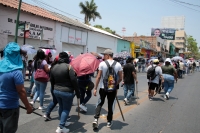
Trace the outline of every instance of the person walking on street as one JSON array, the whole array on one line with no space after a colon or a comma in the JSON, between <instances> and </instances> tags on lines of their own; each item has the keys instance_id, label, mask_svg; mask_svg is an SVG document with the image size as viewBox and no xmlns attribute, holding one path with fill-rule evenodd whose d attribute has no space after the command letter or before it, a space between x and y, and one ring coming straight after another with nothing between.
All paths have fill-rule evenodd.
<instances>
[{"instance_id":1,"label":"person walking on street","mask_svg":"<svg viewBox=\"0 0 200 133\"><path fill-rule=\"evenodd\" d=\"M176 80L177 83L177 73L175 69L171 64L171 61L168 57L165 61L165 65L161 67L163 68L162 69L164 80L164 89L165 93L164 98L168 99L167 100L169 99L169 95L173 89L174 87L174 81Z\"/></svg>"},{"instance_id":2,"label":"person walking on street","mask_svg":"<svg viewBox=\"0 0 200 133\"><path fill-rule=\"evenodd\" d=\"M130 57L126 60L126 64L123 69L123 76L124 96L125 97L124 100L125 105L127 105L129 102L130 98L133 94L134 97L135 85L135 81L137 85L137 82L138 84L136 72L135 68L133 64L133 59L134 58Z\"/></svg>"},{"instance_id":3,"label":"person walking on street","mask_svg":"<svg viewBox=\"0 0 200 133\"><path fill-rule=\"evenodd\" d=\"M180 77L178 78L183 78L184 63L183 64L182 60L180 60L179 65L179 73Z\"/></svg>"},{"instance_id":4,"label":"person walking on street","mask_svg":"<svg viewBox=\"0 0 200 133\"><path fill-rule=\"evenodd\" d=\"M196 60L196 71L199 72L199 65L200 65L198 60L197 62Z\"/></svg>"},{"instance_id":5,"label":"person walking on street","mask_svg":"<svg viewBox=\"0 0 200 133\"><path fill-rule=\"evenodd\" d=\"M74 90L75 92L79 102L80 96L80 94L77 81L77 76L76 78L74 70L71 65L67 64L69 63L69 58L67 53L65 52L61 52L59 55L59 59L57 64L53 66L52 70L51 68L50 76L51 86L54 94L59 104L59 111L60 123L56 130L57 133L61 133L61 132L65 133L69 132L69 129L65 128L67 119L71 110L73 100L74 96Z\"/></svg>"},{"instance_id":6,"label":"person walking on street","mask_svg":"<svg viewBox=\"0 0 200 133\"><path fill-rule=\"evenodd\" d=\"M114 86L116 86L121 82L122 78L122 68L121 64L113 60L113 51L109 49L106 49L103 54L104 56L105 61L101 62L99 65L99 72L97 76L95 85L93 93L94 96L97 96L97 90L98 84L100 88L99 93L100 97L98 101L98 103L95 110L95 114L94 116L95 120L93 122L93 127L94 129L98 128L98 117L99 119L101 109L105 101L106 96L108 100L108 108L107 123L107 127L111 127L112 125L113 114L115 102L115 98L117 94L117 90L116 89L110 92L105 89L107 89L104 83L105 83L104 80L105 77L110 68L113 68L114 70L115 75L119 77L116 82L110 79L109 80L113 84L114 82ZM109 87L113 88L113 85L109 86ZM110 82L109 83L108 85L110 85ZM107 66L109 65L110 67ZM100 82L100 86L99 84Z\"/></svg>"},{"instance_id":7,"label":"person walking on street","mask_svg":"<svg viewBox=\"0 0 200 133\"><path fill-rule=\"evenodd\" d=\"M78 81L79 88L81 96L80 94L80 107L81 111L87 112L87 109L86 104L90 99L92 95L92 92L90 88L88 88L89 84L91 84L92 80L91 82L91 77L89 77L93 75L93 72L92 74L88 74L77 77ZM87 95L85 98L85 94Z\"/></svg>"},{"instance_id":8,"label":"person walking on street","mask_svg":"<svg viewBox=\"0 0 200 133\"><path fill-rule=\"evenodd\" d=\"M16 132L18 128L19 112L19 100L20 98L27 110L27 114L29 114L33 112L33 107L29 104L24 86L24 78L22 73L23 65L22 59L20 55L21 54L25 55L27 53L23 51L22 51L17 43L13 42L8 43L3 51L4 55L3 53L4 58L0 62L0 132L3 133L14 133Z\"/></svg>"},{"instance_id":9,"label":"person walking on street","mask_svg":"<svg viewBox=\"0 0 200 133\"><path fill-rule=\"evenodd\" d=\"M47 85L47 82L43 82L35 79L36 91L34 95L33 101L29 102L33 105L35 104L35 102L39 96L40 101L40 105L38 109L43 110L47 108L44 106L43 105L44 96ZM33 64L34 64L34 71L33 73L35 74L37 70L37 69L41 69L45 71L43 72L49 73L49 70L48 65L45 59L45 54L43 50L39 49L37 52L36 60L35 60ZM36 78L35 76L34 78Z\"/></svg>"},{"instance_id":10,"label":"person walking on street","mask_svg":"<svg viewBox=\"0 0 200 133\"><path fill-rule=\"evenodd\" d=\"M164 81L162 74L162 70L160 66L159 65L159 61L158 59L154 59L153 62L153 64L148 67L147 70L147 76L149 88L148 87L149 96L149 100L152 101L153 99L154 94L154 90L158 87L160 77L161 79L162 84Z\"/></svg>"}]
</instances>

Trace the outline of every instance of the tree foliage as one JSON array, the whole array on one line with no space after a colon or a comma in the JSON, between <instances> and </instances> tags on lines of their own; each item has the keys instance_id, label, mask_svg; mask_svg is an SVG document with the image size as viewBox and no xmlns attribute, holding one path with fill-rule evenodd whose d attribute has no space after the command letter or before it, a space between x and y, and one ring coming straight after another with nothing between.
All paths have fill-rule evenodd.
<instances>
[{"instance_id":1,"label":"tree foliage","mask_svg":"<svg viewBox=\"0 0 200 133\"><path fill-rule=\"evenodd\" d=\"M197 45L196 39L193 38L193 36L188 36L187 41L187 47L188 51L189 51L192 53L188 56L192 57L196 58L194 57L199 58L200 56L199 49Z\"/></svg>"},{"instance_id":2,"label":"tree foliage","mask_svg":"<svg viewBox=\"0 0 200 133\"><path fill-rule=\"evenodd\" d=\"M80 2L79 5L80 9L81 7L81 11L80 13L85 15L84 21L86 22L84 23L89 25L90 20L93 19L94 22L96 18L102 19L100 18L102 18L99 12L97 12L98 5L97 7L96 4L94 1L94 0L89 1L91 2L85 1L85 4L82 3L84 2Z\"/></svg>"},{"instance_id":3,"label":"tree foliage","mask_svg":"<svg viewBox=\"0 0 200 133\"><path fill-rule=\"evenodd\" d=\"M116 34L116 32L115 31L110 29L109 27L105 27L105 28L101 26L103 25L95 25L93 26L99 29L106 31L112 34Z\"/></svg>"}]
</instances>

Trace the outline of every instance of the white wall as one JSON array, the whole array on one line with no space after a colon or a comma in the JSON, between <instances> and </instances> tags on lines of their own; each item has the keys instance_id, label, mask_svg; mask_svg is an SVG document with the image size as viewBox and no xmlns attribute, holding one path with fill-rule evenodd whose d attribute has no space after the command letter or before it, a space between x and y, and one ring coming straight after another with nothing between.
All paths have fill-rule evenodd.
<instances>
[{"instance_id":1,"label":"white wall","mask_svg":"<svg viewBox=\"0 0 200 133\"><path fill-rule=\"evenodd\" d=\"M21 11L20 17L20 21L24 21L32 23L31 24L30 30L31 34L32 35L28 38L33 38L37 40L39 40L39 34L41 29L44 28L43 33L43 40L48 40L48 43L52 45L54 44L53 39L54 33L55 27L54 29L55 21L41 17L34 15L33 15L30 13L28 13ZM17 9L14 9L10 7L5 7L1 5L0 6L0 33L8 35L10 35L14 36L15 34L15 28L16 24L15 22L17 14ZM20 36L20 33L23 33L20 28L18 31L18 36L22 37L23 35L21 34ZM46 27L43 27L44 26Z\"/></svg>"},{"instance_id":2,"label":"white wall","mask_svg":"<svg viewBox=\"0 0 200 133\"><path fill-rule=\"evenodd\" d=\"M115 54L117 51L117 38L112 37L101 33L90 31L88 31L88 40L87 44L88 52L97 52L97 47L108 48L112 49Z\"/></svg>"},{"instance_id":3,"label":"white wall","mask_svg":"<svg viewBox=\"0 0 200 133\"><path fill-rule=\"evenodd\" d=\"M64 37L69 38L69 34L66 34L69 32L67 31L65 32L61 30L73 29L81 32L87 33L87 30L86 30L82 28L77 27L69 25L64 23L56 22L55 27L54 43L57 50L57 54L58 53L63 51L62 44L65 43L72 44L73 46L73 43L67 42L64 41L69 41L69 39L64 39ZM78 44L78 45L84 46L88 45L87 44L87 42L86 44L84 40L84 43L82 43ZM86 46L84 49L84 52L86 52ZM77 44L75 44L76 43L78 42L75 42L74 41L74 45L77 45ZM66 35L62 35L62 33L65 33ZM88 34L87 35L88 37Z\"/></svg>"}]
</instances>

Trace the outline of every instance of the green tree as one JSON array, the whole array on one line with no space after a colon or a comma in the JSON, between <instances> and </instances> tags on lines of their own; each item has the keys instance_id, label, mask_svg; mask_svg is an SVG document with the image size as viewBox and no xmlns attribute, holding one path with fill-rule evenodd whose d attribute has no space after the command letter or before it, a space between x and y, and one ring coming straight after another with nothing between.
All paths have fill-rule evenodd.
<instances>
[{"instance_id":1,"label":"green tree","mask_svg":"<svg viewBox=\"0 0 200 133\"><path fill-rule=\"evenodd\" d=\"M197 44L196 39L193 38L193 36L189 36L187 39L187 48L189 52L190 50L191 54L190 56L194 56L198 54L199 50Z\"/></svg>"},{"instance_id":2,"label":"green tree","mask_svg":"<svg viewBox=\"0 0 200 133\"><path fill-rule=\"evenodd\" d=\"M187 48L189 52L190 50L191 54L188 56L193 57L195 57L193 58L197 57L198 54L199 56L199 49L197 45L196 39L193 38L193 36L188 36L187 41Z\"/></svg>"},{"instance_id":3,"label":"green tree","mask_svg":"<svg viewBox=\"0 0 200 133\"><path fill-rule=\"evenodd\" d=\"M96 4L94 1L94 0L89 1L91 2L85 1L85 4L84 4L81 2L80 1L79 7L81 8L81 12L80 13L85 15L84 22L85 20L85 24L89 25L90 20L93 19L94 22L96 18L102 19L100 18L102 18L99 12L97 12L98 5L97 7Z\"/></svg>"},{"instance_id":4,"label":"green tree","mask_svg":"<svg viewBox=\"0 0 200 133\"><path fill-rule=\"evenodd\" d=\"M104 28L100 25L94 25L94 27L95 27L102 30L106 31L112 34L116 34L116 32L112 30L108 27Z\"/></svg>"}]
</instances>

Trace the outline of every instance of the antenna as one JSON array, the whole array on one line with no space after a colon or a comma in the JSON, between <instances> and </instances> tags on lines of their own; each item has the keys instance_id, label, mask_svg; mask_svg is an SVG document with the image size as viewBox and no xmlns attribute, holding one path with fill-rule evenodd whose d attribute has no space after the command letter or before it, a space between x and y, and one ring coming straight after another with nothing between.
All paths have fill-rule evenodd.
<instances>
[{"instance_id":1,"label":"antenna","mask_svg":"<svg viewBox=\"0 0 200 133\"><path fill-rule=\"evenodd\" d=\"M124 26L122 29L123 35L123 39L124 37L124 33L126 30L126 28Z\"/></svg>"}]
</instances>

